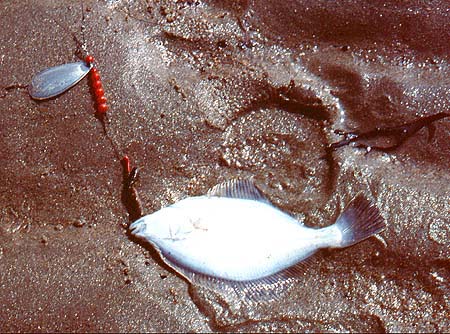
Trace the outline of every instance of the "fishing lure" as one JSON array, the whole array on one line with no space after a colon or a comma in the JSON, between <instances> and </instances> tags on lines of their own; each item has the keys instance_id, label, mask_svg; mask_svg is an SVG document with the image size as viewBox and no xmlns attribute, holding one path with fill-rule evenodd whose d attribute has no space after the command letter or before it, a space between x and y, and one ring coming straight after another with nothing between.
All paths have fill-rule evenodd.
<instances>
[{"instance_id":1,"label":"fishing lure","mask_svg":"<svg viewBox=\"0 0 450 334\"><path fill-rule=\"evenodd\" d=\"M377 207L361 195L357 195L347 206L333 225L318 229L306 227L294 218L275 207L265 198L252 181L247 179L229 181L214 187L206 195L187 198L147 216L141 218L130 225L131 234L150 243L159 253L164 262L193 284L199 284L217 290L223 290L231 287L234 291L254 300L277 298L281 283L305 271L308 266L308 258L321 248L341 248L353 245L382 231L386 227Z\"/></svg>"},{"instance_id":2,"label":"fishing lure","mask_svg":"<svg viewBox=\"0 0 450 334\"><path fill-rule=\"evenodd\" d=\"M52 98L61 94L73 87L86 76L93 67L92 62L83 61L74 63L70 63L48 68L40 72L33 77L31 83L28 88L29 93L32 98L38 100L43 100Z\"/></svg>"},{"instance_id":3,"label":"fishing lure","mask_svg":"<svg viewBox=\"0 0 450 334\"><path fill-rule=\"evenodd\" d=\"M98 114L103 115L107 112L108 108L107 103L106 105L107 100L104 93L99 72L93 64L94 60L93 56L87 55L84 61L60 65L46 69L40 72L33 77L31 83L28 87L29 94L33 99L40 100L46 100L57 96L65 92L74 86L84 78L89 73L91 73L91 78L90 83L95 101L95 108Z\"/></svg>"},{"instance_id":4,"label":"fishing lure","mask_svg":"<svg viewBox=\"0 0 450 334\"><path fill-rule=\"evenodd\" d=\"M89 73L91 73L90 85L92 94L95 101L95 107L97 114L102 120L108 109L107 100L104 94L100 74L94 64L94 59L91 55L87 54L83 60L78 62L59 65L54 67L48 68L38 73L33 77L28 89L29 95L36 100L44 100L52 98L62 94L74 86L84 78ZM85 45L72 33L72 37L77 45L77 52L80 59L84 58L80 54L87 53ZM81 22L85 22L84 8L83 3L81 3ZM84 25L81 25L81 34L84 41ZM66 30L65 26L60 24L55 19L55 23Z\"/></svg>"}]
</instances>

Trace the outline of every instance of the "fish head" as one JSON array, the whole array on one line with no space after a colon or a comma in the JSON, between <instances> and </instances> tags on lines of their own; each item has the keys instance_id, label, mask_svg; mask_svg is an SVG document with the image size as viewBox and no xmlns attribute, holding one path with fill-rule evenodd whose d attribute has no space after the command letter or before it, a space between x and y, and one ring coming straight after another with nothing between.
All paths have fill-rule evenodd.
<instances>
[{"instance_id":1,"label":"fish head","mask_svg":"<svg viewBox=\"0 0 450 334\"><path fill-rule=\"evenodd\" d=\"M188 218L183 213L183 211L174 206L170 206L161 210L141 218L131 224L129 228L132 235L150 242L158 244L162 242L166 243L169 242L174 242L185 239L186 237L193 229L192 224L187 223Z\"/></svg>"},{"instance_id":2,"label":"fish head","mask_svg":"<svg viewBox=\"0 0 450 334\"><path fill-rule=\"evenodd\" d=\"M143 217L142 217L131 224L130 223L129 229L131 233L132 234L136 236L142 235L146 230L146 222L145 224L146 218L147 216Z\"/></svg>"}]
</instances>

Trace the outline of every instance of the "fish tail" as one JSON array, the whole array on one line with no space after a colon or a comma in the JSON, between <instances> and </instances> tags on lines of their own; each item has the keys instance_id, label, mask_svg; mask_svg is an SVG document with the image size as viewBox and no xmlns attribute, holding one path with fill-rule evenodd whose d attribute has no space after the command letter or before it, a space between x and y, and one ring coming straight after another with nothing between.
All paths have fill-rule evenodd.
<instances>
[{"instance_id":1,"label":"fish tail","mask_svg":"<svg viewBox=\"0 0 450 334\"><path fill-rule=\"evenodd\" d=\"M386 226L384 220L376 206L367 199L360 193L348 204L336 221L335 225L341 233L341 238L340 247L347 247L353 245L382 231Z\"/></svg>"}]
</instances>

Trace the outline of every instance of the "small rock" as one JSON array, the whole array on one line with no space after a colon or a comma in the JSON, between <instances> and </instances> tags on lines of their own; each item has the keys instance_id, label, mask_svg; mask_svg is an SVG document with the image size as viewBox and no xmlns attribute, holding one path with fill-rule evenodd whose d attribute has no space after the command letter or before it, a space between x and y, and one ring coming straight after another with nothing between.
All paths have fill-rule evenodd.
<instances>
[{"instance_id":1,"label":"small rock","mask_svg":"<svg viewBox=\"0 0 450 334\"><path fill-rule=\"evenodd\" d=\"M168 13L168 9L166 7L162 6L161 5L160 10L161 15L166 16Z\"/></svg>"},{"instance_id":2,"label":"small rock","mask_svg":"<svg viewBox=\"0 0 450 334\"><path fill-rule=\"evenodd\" d=\"M226 40L220 40L217 42L217 46L220 48L224 48L227 47L228 44Z\"/></svg>"},{"instance_id":3,"label":"small rock","mask_svg":"<svg viewBox=\"0 0 450 334\"><path fill-rule=\"evenodd\" d=\"M60 231L64 229L62 228L64 228L62 224L58 224L57 225L56 224L54 228L56 231Z\"/></svg>"},{"instance_id":4,"label":"small rock","mask_svg":"<svg viewBox=\"0 0 450 334\"><path fill-rule=\"evenodd\" d=\"M78 228L82 227L86 224L84 220L78 220L74 222L73 221L73 226L74 226Z\"/></svg>"}]
</instances>

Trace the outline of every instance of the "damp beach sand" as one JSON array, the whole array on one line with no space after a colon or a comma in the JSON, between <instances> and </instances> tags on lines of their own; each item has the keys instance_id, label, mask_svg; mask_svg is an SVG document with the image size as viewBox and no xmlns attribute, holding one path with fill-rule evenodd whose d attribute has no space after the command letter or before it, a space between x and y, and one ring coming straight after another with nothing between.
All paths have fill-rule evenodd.
<instances>
[{"instance_id":1,"label":"damp beach sand","mask_svg":"<svg viewBox=\"0 0 450 334\"><path fill-rule=\"evenodd\" d=\"M85 1L83 8L75 1L1 1L0 6L0 118L1 126L0 147L0 332L208 332L212 331L263 332L336 331L368 332L448 332L450 328L450 120L444 117L417 131L394 150L386 152L343 146L330 151L327 146L342 139L334 130L366 132L408 124L420 118L450 111L450 13L447 1L374 4L370 1L200 1ZM187 197L203 194L211 187L228 179L253 177L270 202L313 228L332 224L347 202L361 191L377 205L388 227L382 233L348 249L318 252L308 270L280 301L248 305L235 298L192 286L159 260L155 251L136 242L126 230L130 215L123 201L123 173L120 157L126 155L141 172L136 187L146 215ZM39 102L31 100L26 88L34 74L48 67L78 61L74 36L83 42L96 61L109 107L105 121L98 119L87 78L57 98Z\"/></svg>"}]
</instances>

